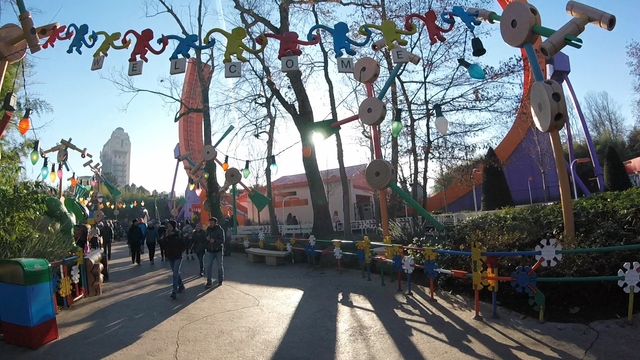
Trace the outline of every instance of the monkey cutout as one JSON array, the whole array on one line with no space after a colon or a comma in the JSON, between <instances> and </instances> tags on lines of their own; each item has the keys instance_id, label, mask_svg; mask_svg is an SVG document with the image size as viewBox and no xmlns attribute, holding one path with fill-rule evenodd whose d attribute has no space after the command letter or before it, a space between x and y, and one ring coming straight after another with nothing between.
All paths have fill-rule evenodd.
<instances>
[{"instance_id":1,"label":"monkey cutout","mask_svg":"<svg viewBox=\"0 0 640 360\"><path fill-rule=\"evenodd\" d=\"M443 42L447 39L441 34L450 32L453 28L454 24L453 22L449 23L449 27L445 30L436 23L437 16L434 10L428 10L423 16L419 14L412 14L408 15L405 19L405 29L409 31L412 29L412 25L411 20L415 18L419 19L423 21L427 29L428 34L430 41L430 45L434 45L437 41ZM453 21L453 15L449 14L449 18Z\"/></svg>"},{"instance_id":2,"label":"monkey cutout","mask_svg":"<svg viewBox=\"0 0 640 360\"><path fill-rule=\"evenodd\" d=\"M248 60L243 56L243 52L246 51L252 54L256 55L262 52L268 43L268 39L263 35L261 35L261 46L259 49L253 50L243 43L243 41L247 36L245 28L239 27L235 27L230 33L218 28L211 29L206 35L204 40L205 44L209 44L214 39L209 39L213 33L219 33L226 37L227 41L223 63L231 62L231 55L235 55L237 59L242 62L246 62Z\"/></svg>"},{"instance_id":3,"label":"monkey cutout","mask_svg":"<svg viewBox=\"0 0 640 360\"><path fill-rule=\"evenodd\" d=\"M136 36L136 43L134 46L129 62L133 62L137 61L138 55L143 62L148 62L146 55L149 51L156 55L162 54L165 50L168 44L168 40L165 38L161 38L162 42L162 46L160 50L156 50L150 45L150 41L154 39L154 33L150 28L145 29L139 34L134 30L128 30L124 35L122 39L122 43L124 46L127 42L131 42L126 38L130 35Z\"/></svg>"},{"instance_id":4,"label":"monkey cutout","mask_svg":"<svg viewBox=\"0 0 640 360\"><path fill-rule=\"evenodd\" d=\"M349 29L346 23L342 22L337 22L333 28L323 25L314 25L309 31L307 35L307 40L311 43L314 39L313 31L320 29L331 33L333 40L333 45L336 59L343 56L343 51L347 54L352 56L356 54L355 50L351 49L351 45L361 47L366 45L371 40L371 33L369 29L364 29L366 37L362 42L356 42L348 37Z\"/></svg>"},{"instance_id":5,"label":"monkey cutout","mask_svg":"<svg viewBox=\"0 0 640 360\"><path fill-rule=\"evenodd\" d=\"M98 57L102 55L106 57L108 54L108 50L112 48L116 50L127 49L131 45L131 41L128 41L121 46L119 45L115 45L115 42L121 38L121 32L116 32L109 34L103 31L100 31L95 34L104 36L105 38L92 57Z\"/></svg>"},{"instance_id":6,"label":"monkey cutout","mask_svg":"<svg viewBox=\"0 0 640 360\"><path fill-rule=\"evenodd\" d=\"M184 37L173 35L162 36L162 38L157 40L160 45L162 41L175 40L179 42L169 59L174 60L178 58L178 54L185 58L189 60L190 56L189 52L191 48L200 50L204 50L213 47L215 44L215 39L207 44L203 46L197 44L198 40L198 34L191 34Z\"/></svg>"},{"instance_id":7,"label":"monkey cutout","mask_svg":"<svg viewBox=\"0 0 640 360\"><path fill-rule=\"evenodd\" d=\"M381 25L367 24L360 26L359 33L363 35L370 33L370 28L376 29L382 31L383 42L376 42L373 46L374 50L379 50L386 45L390 51L392 49L397 45L394 42L401 46L406 46L409 42L401 38L400 35L412 35L417 32L417 28L414 24L410 24L411 28L410 30L406 31L398 29L394 21L388 20L383 20Z\"/></svg>"},{"instance_id":8,"label":"monkey cutout","mask_svg":"<svg viewBox=\"0 0 640 360\"><path fill-rule=\"evenodd\" d=\"M315 45L319 43L320 39L319 35L314 34L311 41L303 41L299 40L299 35L295 32L285 32L282 34L273 34L267 33L262 35L267 38L272 38L280 40L280 45L278 59L280 59L283 57L295 55L296 56L300 56L302 52L299 45ZM255 42L262 46L262 38L257 38Z\"/></svg>"},{"instance_id":9,"label":"monkey cutout","mask_svg":"<svg viewBox=\"0 0 640 360\"><path fill-rule=\"evenodd\" d=\"M76 33L72 40L67 52L69 54L73 53L74 49L78 54L82 55L81 47L83 45L88 48L92 48L95 44L97 39L97 35L94 30L88 38L92 43L88 43L84 37L89 33L89 28L87 24L83 24L78 27L76 24L72 23L67 26L67 31L64 37L70 37L73 33L70 29L74 29Z\"/></svg>"},{"instance_id":10,"label":"monkey cutout","mask_svg":"<svg viewBox=\"0 0 640 360\"><path fill-rule=\"evenodd\" d=\"M476 18L478 16L478 12L470 13L466 12L466 10L460 6L454 6L451 12L443 12L440 17L442 21L448 24L455 24L454 16L459 18L467 27L473 34L476 26L480 25L481 21Z\"/></svg>"},{"instance_id":11,"label":"monkey cutout","mask_svg":"<svg viewBox=\"0 0 640 360\"><path fill-rule=\"evenodd\" d=\"M67 40L74 36L74 32L70 32L62 36L62 34L66 32L67 27L64 25L61 26L53 26L50 36L47 39L42 46L45 49L51 46L52 48L56 46L55 45L56 40Z\"/></svg>"}]
</instances>

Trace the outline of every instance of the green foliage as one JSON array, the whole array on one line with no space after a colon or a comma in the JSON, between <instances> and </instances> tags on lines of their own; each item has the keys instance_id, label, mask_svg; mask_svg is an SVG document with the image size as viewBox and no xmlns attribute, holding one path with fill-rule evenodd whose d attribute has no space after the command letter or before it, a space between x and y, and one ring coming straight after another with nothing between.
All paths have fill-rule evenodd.
<instances>
[{"instance_id":1,"label":"green foliage","mask_svg":"<svg viewBox=\"0 0 640 360\"><path fill-rule=\"evenodd\" d=\"M483 178L482 185L483 192L482 199L482 211L492 210L499 209L509 206L514 206L514 202L501 164L499 159L495 153L494 149L490 147L488 150L484 160Z\"/></svg>"},{"instance_id":2,"label":"green foliage","mask_svg":"<svg viewBox=\"0 0 640 360\"><path fill-rule=\"evenodd\" d=\"M10 186L0 186L0 235L0 258L30 257L43 258L50 260L62 259L73 247L73 238L63 236L49 226L43 216L46 209L45 202L47 195L47 187L40 183L23 182Z\"/></svg>"},{"instance_id":3,"label":"green foliage","mask_svg":"<svg viewBox=\"0 0 640 360\"><path fill-rule=\"evenodd\" d=\"M623 191L632 187L631 181L628 175L627 175L625 167L616 150L611 145L607 149L605 156L604 169L604 181L606 190L611 191Z\"/></svg>"}]
</instances>

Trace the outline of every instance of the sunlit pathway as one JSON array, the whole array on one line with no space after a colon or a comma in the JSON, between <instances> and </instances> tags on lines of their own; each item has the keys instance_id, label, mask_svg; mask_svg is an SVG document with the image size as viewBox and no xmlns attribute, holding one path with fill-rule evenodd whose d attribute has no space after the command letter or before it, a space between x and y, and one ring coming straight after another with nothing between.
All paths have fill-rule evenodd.
<instances>
[{"instance_id":1,"label":"sunlit pathway","mask_svg":"<svg viewBox=\"0 0 640 360\"><path fill-rule=\"evenodd\" d=\"M114 245L115 254L110 265L111 281L104 286L104 294L100 297L81 300L71 310L64 310L57 316L61 338L34 351L0 343L2 359L147 359L410 359L583 358L588 348L587 357L629 359L637 357L633 351L640 340L640 329L637 325L623 328L616 321L586 325L548 323L540 325L533 319L521 319L519 315L502 310L500 320L489 319L490 307L483 308L487 317L484 322L473 321L471 308L465 299L442 293L438 303L429 303L422 289L415 289L412 298L397 292L395 282L382 287L376 275L370 283L361 278L359 271L351 270L339 276L334 269L309 269L306 264L288 264L278 267L249 263L244 254L235 253L225 258L226 280L221 287L204 290L205 279L198 277L197 260L185 260L182 273L188 289L175 300L170 299L170 273L168 263L156 259L155 265L150 265L147 253L141 266L131 265L126 246L121 243Z\"/></svg>"}]
</instances>

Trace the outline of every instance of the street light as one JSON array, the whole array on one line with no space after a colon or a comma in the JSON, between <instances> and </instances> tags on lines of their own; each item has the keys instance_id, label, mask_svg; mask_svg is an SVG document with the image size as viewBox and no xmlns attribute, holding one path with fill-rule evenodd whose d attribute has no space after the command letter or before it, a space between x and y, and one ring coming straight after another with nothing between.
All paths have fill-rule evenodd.
<instances>
[{"instance_id":1,"label":"street light","mask_svg":"<svg viewBox=\"0 0 640 360\"><path fill-rule=\"evenodd\" d=\"M576 184L576 179L575 181L576 174L574 166L575 163L584 163L589 162L592 160L589 158L577 158L572 161L570 165L571 175L572 173L572 179L574 191L574 199L578 199Z\"/></svg>"},{"instance_id":2,"label":"street light","mask_svg":"<svg viewBox=\"0 0 640 360\"><path fill-rule=\"evenodd\" d=\"M475 178L475 173L477 172L481 173L482 171L478 169L474 168L472 170L472 174L471 178L472 182L473 198L474 202L474 208L475 212L478 212L477 199L476 191Z\"/></svg>"},{"instance_id":3,"label":"street light","mask_svg":"<svg viewBox=\"0 0 640 360\"><path fill-rule=\"evenodd\" d=\"M530 200L530 204L533 204L532 196L531 185L531 181L535 180L534 179L532 176L528 178L528 187Z\"/></svg>"}]
</instances>

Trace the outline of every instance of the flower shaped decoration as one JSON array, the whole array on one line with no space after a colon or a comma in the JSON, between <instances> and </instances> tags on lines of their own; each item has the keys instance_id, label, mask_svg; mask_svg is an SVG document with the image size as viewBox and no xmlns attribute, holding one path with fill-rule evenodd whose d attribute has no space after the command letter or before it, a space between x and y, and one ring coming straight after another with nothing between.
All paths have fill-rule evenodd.
<instances>
[{"instance_id":1,"label":"flower shaped decoration","mask_svg":"<svg viewBox=\"0 0 640 360\"><path fill-rule=\"evenodd\" d=\"M398 255L395 255L394 254L393 259L394 266L397 271L401 271L403 268L403 260L402 256Z\"/></svg>"},{"instance_id":2,"label":"flower shaped decoration","mask_svg":"<svg viewBox=\"0 0 640 360\"><path fill-rule=\"evenodd\" d=\"M310 235L309 240L309 245L314 246L315 246L316 239L314 235Z\"/></svg>"},{"instance_id":3,"label":"flower shaped decoration","mask_svg":"<svg viewBox=\"0 0 640 360\"><path fill-rule=\"evenodd\" d=\"M623 271L621 268L618 272L618 277L624 277L624 280L619 280L618 285L627 293L631 293L631 287L633 287L634 294L640 292L640 262L634 262L632 267L630 262L623 263L623 268L627 271Z\"/></svg>"},{"instance_id":4,"label":"flower shaped decoration","mask_svg":"<svg viewBox=\"0 0 640 360\"><path fill-rule=\"evenodd\" d=\"M363 240L364 241L357 242L356 245L359 250L358 253L358 257L361 261L365 261L366 263L370 263L371 261L371 254L370 241L368 237L369 236L365 236ZM362 254L360 253L362 250Z\"/></svg>"},{"instance_id":5,"label":"flower shaped decoration","mask_svg":"<svg viewBox=\"0 0 640 360\"><path fill-rule=\"evenodd\" d=\"M58 291L59 291L60 283L60 277L57 272L52 272L52 276L50 281L53 292L54 293Z\"/></svg>"},{"instance_id":6,"label":"flower shaped decoration","mask_svg":"<svg viewBox=\"0 0 640 360\"><path fill-rule=\"evenodd\" d=\"M275 244L276 248L280 251L283 251L285 247L283 243L279 238L278 240Z\"/></svg>"},{"instance_id":7,"label":"flower shaped decoration","mask_svg":"<svg viewBox=\"0 0 640 360\"><path fill-rule=\"evenodd\" d=\"M265 239L265 235L263 231L260 231L258 234L258 238L261 242L262 241Z\"/></svg>"},{"instance_id":8,"label":"flower shaped decoration","mask_svg":"<svg viewBox=\"0 0 640 360\"><path fill-rule=\"evenodd\" d=\"M539 311L540 307L544 307L545 305L545 301L546 299L543 293L536 287L534 287L535 292L531 291L529 294L529 298L528 303L533 306L534 306L534 310Z\"/></svg>"},{"instance_id":9,"label":"flower shaped decoration","mask_svg":"<svg viewBox=\"0 0 640 360\"><path fill-rule=\"evenodd\" d=\"M248 240L248 239L245 238L243 242L243 246L246 248L249 248L250 244Z\"/></svg>"},{"instance_id":10,"label":"flower shaped decoration","mask_svg":"<svg viewBox=\"0 0 640 360\"><path fill-rule=\"evenodd\" d=\"M523 267L518 265L513 273L512 271L511 277L516 279L511 281L511 285L516 288L517 292L523 292L529 293L531 290L529 286L536 287L535 277L536 279L537 275L535 272L530 275L528 273L532 268L528 266Z\"/></svg>"},{"instance_id":11,"label":"flower shaped decoration","mask_svg":"<svg viewBox=\"0 0 640 360\"><path fill-rule=\"evenodd\" d=\"M338 247L339 248L334 248L334 255L336 259L340 260L342 256L342 250Z\"/></svg>"},{"instance_id":12,"label":"flower shaped decoration","mask_svg":"<svg viewBox=\"0 0 640 360\"><path fill-rule=\"evenodd\" d=\"M79 266L83 265L84 255L84 249L78 247L76 250L77 262L75 263Z\"/></svg>"},{"instance_id":13,"label":"flower shaped decoration","mask_svg":"<svg viewBox=\"0 0 640 360\"><path fill-rule=\"evenodd\" d=\"M264 248L264 240L260 240L258 243L258 244L260 248Z\"/></svg>"},{"instance_id":14,"label":"flower shaped decoration","mask_svg":"<svg viewBox=\"0 0 640 360\"><path fill-rule=\"evenodd\" d=\"M80 272L78 266L73 266L71 272L71 279L74 284L76 284L79 282L80 276Z\"/></svg>"},{"instance_id":15,"label":"flower shaped decoration","mask_svg":"<svg viewBox=\"0 0 640 360\"><path fill-rule=\"evenodd\" d=\"M550 266L552 267L557 264L556 260L562 260L562 254L557 254L556 251L562 250L562 246L558 243L556 246L557 240L553 238L549 239L542 239L540 242L542 246L536 244L535 251L540 251L541 255L535 255L536 260L544 259L544 261L540 264L544 267Z\"/></svg>"},{"instance_id":16,"label":"flower shaped decoration","mask_svg":"<svg viewBox=\"0 0 640 360\"><path fill-rule=\"evenodd\" d=\"M286 250L287 252L291 252L292 250L292 245L289 243L287 243L286 246Z\"/></svg>"},{"instance_id":17,"label":"flower shaped decoration","mask_svg":"<svg viewBox=\"0 0 640 360\"><path fill-rule=\"evenodd\" d=\"M437 270L439 267L437 263L436 264L434 260L427 260L423 263L424 271L425 275L429 278L432 279L436 279L438 274Z\"/></svg>"},{"instance_id":18,"label":"flower shaped decoration","mask_svg":"<svg viewBox=\"0 0 640 360\"><path fill-rule=\"evenodd\" d=\"M60 280L60 287L58 291L60 295L60 296L65 297L71 295L71 280L69 277L65 277Z\"/></svg>"},{"instance_id":19,"label":"flower shaped decoration","mask_svg":"<svg viewBox=\"0 0 640 360\"><path fill-rule=\"evenodd\" d=\"M402 258L402 269L403 269L405 273L410 274L413 272L415 263L413 258L410 256L406 256Z\"/></svg>"},{"instance_id":20,"label":"flower shaped decoration","mask_svg":"<svg viewBox=\"0 0 640 360\"><path fill-rule=\"evenodd\" d=\"M311 256L313 256L315 253L315 249L313 245L309 244L305 247L305 251L306 255Z\"/></svg>"}]
</instances>

